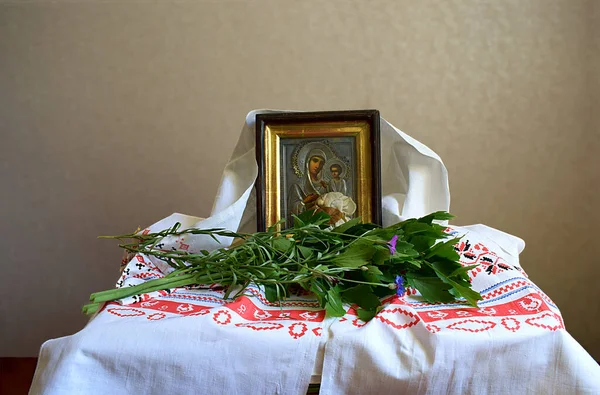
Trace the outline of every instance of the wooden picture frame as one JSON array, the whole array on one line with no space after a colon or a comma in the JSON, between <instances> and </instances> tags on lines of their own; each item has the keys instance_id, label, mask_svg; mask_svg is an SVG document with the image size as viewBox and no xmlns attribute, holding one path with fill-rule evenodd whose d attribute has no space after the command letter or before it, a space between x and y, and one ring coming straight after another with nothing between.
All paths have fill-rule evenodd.
<instances>
[{"instance_id":1,"label":"wooden picture frame","mask_svg":"<svg viewBox=\"0 0 600 395\"><path fill-rule=\"evenodd\" d=\"M355 217L361 217L362 221L381 224L381 202L379 110L354 110L350 111L310 112L288 112L260 114L256 116L256 157L259 169L256 183L257 211L257 231L263 231L276 224L279 231L293 225L292 215L313 208L321 209L329 213L337 224ZM284 219L284 223L277 223Z\"/></svg>"}]
</instances>

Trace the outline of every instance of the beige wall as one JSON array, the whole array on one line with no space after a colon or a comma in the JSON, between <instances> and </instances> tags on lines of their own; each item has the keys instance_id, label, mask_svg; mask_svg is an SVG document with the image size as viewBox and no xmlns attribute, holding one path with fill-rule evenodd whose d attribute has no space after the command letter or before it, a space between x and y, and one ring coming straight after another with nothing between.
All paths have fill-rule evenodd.
<instances>
[{"instance_id":1,"label":"beige wall","mask_svg":"<svg viewBox=\"0 0 600 395\"><path fill-rule=\"evenodd\" d=\"M600 259L594 249L598 222L599 162L594 150L600 149L599 2L595 0L431 1L271 1L151 2L26 3L0 5L0 232L3 252L0 291L0 356L34 356L43 340L79 331L86 320L78 311L91 292L114 285L121 253L113 242L97 240L96 235L125 233L175 212L207 216L222 172L247 112L253 108L320 109L378 108L386 119L435 150L444 159L450 174L452 205L458 224L485 223L524 238L528 244L521 260L531 279L547 292L562 309L568 330L598 359L600 348L597 326L600 318L600 291L597 268Z\"/></svg>"}]
</instances>

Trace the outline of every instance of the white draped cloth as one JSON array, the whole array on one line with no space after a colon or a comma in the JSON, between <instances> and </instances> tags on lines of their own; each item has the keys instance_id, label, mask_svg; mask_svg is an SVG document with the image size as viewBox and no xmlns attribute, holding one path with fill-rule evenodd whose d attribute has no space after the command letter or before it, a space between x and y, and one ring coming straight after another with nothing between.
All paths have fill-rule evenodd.
<instances>
[{"instance_id":1,"label":"white draped cloth","mask_svg":"<svg viewBox=\"0 0 600 395\"><path fill-rule=\"evenodd\" d=\"M312 295L293 296L280 307L269 303L260 289L252 286L247 294L235 300L223 300L223 290L209 286L156 292L107 304L80 332L43 343L30 394L198 394L305 394L310 382L320 382L322 394L471 393L600 394L600 367L566 330L558 307L529 279L517 259L524 246L522 239L482 225L461 227L448 226L447 233L464 235L456 247L463 265L479 265L469 273L474 287L484 297L477 309L458 304L426 304L417 292L411 289L405 297L385 299L385 308L369 323L362 322L351 308L342 318L327 318ZM449 211L448 171L436 153L381 119L383 225L441 210ZM257 225L253 187L257 174L254 147L254 117L265 110L249 113L232 157L226 167L210 218L174 214L146 228L147 232L161 231L179 222L183 228L224 228L252 233ZM137 254L128 261L116 286L123 287L162 277L173 269L154 257ZM163 239L164 249L175 248L192 252L224 246L203 235L188 235Z\"/></svg>"}]
</instances>

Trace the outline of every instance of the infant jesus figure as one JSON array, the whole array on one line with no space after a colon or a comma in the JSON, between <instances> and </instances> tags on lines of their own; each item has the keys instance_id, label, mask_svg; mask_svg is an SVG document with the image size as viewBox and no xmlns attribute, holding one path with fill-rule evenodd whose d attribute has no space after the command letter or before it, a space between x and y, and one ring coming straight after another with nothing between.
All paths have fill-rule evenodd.
<instances>
[{"instance_id":1,"label":"infant jesus figure","mask_svg":"<svg viewBox=\"0 0 600 395\"><path fill-rule=\"evenodd\" d=\"M340 177L341 172L342 170L340 164L332 164L330 168L330 173L332 178L329 184L329 190L332 192L340 192L345 195L347 195L347 190L346 181Z\"/></svg>"}]
</instances>

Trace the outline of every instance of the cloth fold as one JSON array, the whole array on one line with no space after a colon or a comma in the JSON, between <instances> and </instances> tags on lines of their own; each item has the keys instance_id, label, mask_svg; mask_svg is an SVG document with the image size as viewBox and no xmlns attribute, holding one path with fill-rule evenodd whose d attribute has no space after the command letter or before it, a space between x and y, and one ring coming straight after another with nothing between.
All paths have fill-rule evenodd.
<instances>
[{"instance_id":1,"label":"cloth fold","mask_svg":"<svg viewBox=\"0 0 600 395\"><path fill-rule=\"evenodd\" d=\"M387 147L381 150L382 172L381 176L382 190L382 209L384 226L390 225L406 218L422 216L435 211L449 210L450 200L447 171L438 155L426 146L409 136L381 118L380 123L381 147ZM230 210L231 225L230 229L250 233L256 231L256 211L253 186L258 172L255 155L255 118L257 114L276 112L279 110L254 110L248 114L239 139L231 157L225 168L212 210L211 216L220 216L223 211ZM239 217L240 209L244 214Z\"/></svg>"}]
</instances>

